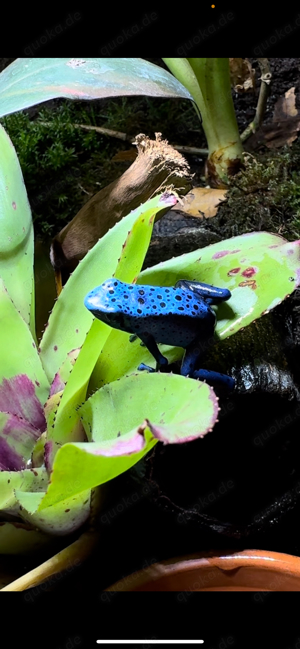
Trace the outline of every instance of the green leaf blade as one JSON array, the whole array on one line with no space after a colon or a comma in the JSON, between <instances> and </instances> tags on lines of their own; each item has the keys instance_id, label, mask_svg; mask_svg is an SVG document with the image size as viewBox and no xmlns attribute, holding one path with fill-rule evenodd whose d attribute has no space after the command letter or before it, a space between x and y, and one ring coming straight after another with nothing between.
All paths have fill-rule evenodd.
<instances>
[{"instance_id":1,"label":"green leaf blade","mask_svg":"<svg viewBox=\"0 0 300 649\"><path fill-rule=\"evenodd\" d=\"M19 162L14 148L10 139L0 124L0 227L1 231L0 246L0 275L17 309L30 327L32 333L35 338L34 305L33 256L34 251L33 244L33 226L30 208Z\"/></svg>"},{"instance_id":2,"label":"green leaf blade","mask_svg":"<svg viewBox=\"0 0 300 649\"><path fill-rule=\"evenodd\" d=\"M0 385L3 380L10 379L18 375L26 375L34 383L36 394L43 406L48 397L50 387L39 357L35 343L28 327L23 319L16 309L9 296L0 278L0 338L1 342L0 349Z\"/></svg>"},{"instance_id":3,"label":"green leaf blade","mask_svg":"<svg viewBox=\"0 0 300 649\"><path fill-rule=\"evenodd\" d=\"M7 67L0 75L0 117L57 97L63 97L71 99L93 99L129 95L145 95L159 97L172 97L192 99L187 89L167 71L147 61L137 58L35 58L20 58Z\"/></svg>"}]
</instances>

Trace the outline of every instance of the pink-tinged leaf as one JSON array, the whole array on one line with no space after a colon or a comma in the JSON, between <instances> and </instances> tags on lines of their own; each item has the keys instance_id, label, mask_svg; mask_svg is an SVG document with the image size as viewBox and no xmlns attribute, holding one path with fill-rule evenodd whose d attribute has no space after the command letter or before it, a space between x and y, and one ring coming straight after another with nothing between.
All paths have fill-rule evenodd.
<instances>
[{"instance_id":1,"label":"pink-tinged leaf","mask_svg":"<svg viewBox=\"0 0 300 649\"><path fill-rule=\"evenodd\" d=\"M51 385L50 394L50 398L55 394L64 390L66 384L79 353L81 348L79 347L74 349L68 353L66 359L62 364L59 370L55 375L53 381Z\"/></svg>"},{"instance_id":2,"label":"pink-tinged leaf","mask_svg":"<svg viewBox=\"0 0 300 649\"><path fill-rule=\"evenodd\" d=\"M65 387L65 383L62 379L60 373L61 372L57 372L51 385L50 394L50 398L59 392L61 392Z\"/></svg>"},{"instance_id":3,"label":"pink-tinged leaf","mask_svg":"<svg viewBox=\"0 0 300 649\"><path fill-rule=\"evenodd\" d=\"M19 471L25 468L24 458L17 453L9 444L8 441L0 437L0 471Z\"/></svg>"},{"instance_id":4,"label":"pink-tinged leaf","mask_svg":"<svg viewBox=\"0 0 300 649\"><path fill-rule=\"evenodd\" d=\"M55 455L55 453L57 449L54 441L50 440L51 441L46 442L44 449L44 457L45 467L49 473L52 469L53 462Z\"/></svg>"},{"instance_id":5,"label":"pink-tinged leaf","mask_svg":"<svg viewBox=\"0 0 300 649\"><path fill-rule=\"evenodd\" d=\"M6 412L16 416L24 420L41 434L46 428L46 422L42 406L36 395L34 383L30 380L28 376L24 374L20 374L10 379L4 379L0 387L0 411Z\"/></svg>"},{"instance_id":6,"label":"pink-tinged leaf","mask_svg":"<svg viewBox=\"0 0 300 649\"><path fill-rule=\"evenodd\" d=\"M78 411L90 443L67 443L60 447L55 456L48 490L40 504L39 510L50 507L64 498L79 494L86 489L91 489L116 477L137 463L159 440L165 443L183 443L203 436L212 429L217 419L218 409L218 401L213 389L205 383L174 374L140 372L122 378L105 386L92 395Z\"/></svg>"},{"instance_id":7,"label":"pink-tinged leaf","mask_svg":"<svg viewBox=\"0 0 300 649\"><path fill-rule=\"evenodd\" d=\"M27 463L31 456L35 444L41 433L27 421L15 415L4 412L0 412L0 470L15 471L19 471L26 468Z\"/></svg>"},{"instance_id":8,"label":"pink-tinged leaf","mask_svg":"<svg viewBox=\"0 0 300 649\"><path fill-rule=\"evenodd\" d=\"M128 435L124 435L112 440L98 444L92 443L89 451L95 455L100 455L108 457L117 457L141 452L145 447L146 441L144 435L145 430L148 424L146 420L139 426L138 430L131 431Z\"/></svg>"}]
</instances>

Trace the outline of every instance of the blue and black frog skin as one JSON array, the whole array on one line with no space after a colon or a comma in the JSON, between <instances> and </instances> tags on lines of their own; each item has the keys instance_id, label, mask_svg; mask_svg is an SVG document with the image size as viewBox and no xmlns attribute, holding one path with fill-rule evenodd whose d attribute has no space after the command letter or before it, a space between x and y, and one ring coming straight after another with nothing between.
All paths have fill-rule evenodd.
<instances>
[{"instance_id":1,"label":"blue and black frog skin","mask_svg":"<svg viewBox=\"0 0 300 649\"><path fill-rule=\"evenodd\" d=\"M112 327L138 336L156 360L156 371L168 371L168 360L159 351L157 343L181 347L186 349L180 371L181 375L208 381L208 383L224 385L231 391L234 387L234 379L226 375L208 370L196 369L207 346L213 339L216 320L215 311L210 307L228 299L232 296L229 290L190 280L179 280L174 287L161 287L146 285L128 284L112 277L86 295L84 302L85 306L96 317ZM142 363L138 369L142 370L155 371Z\"/></svg>"}]
</instances>

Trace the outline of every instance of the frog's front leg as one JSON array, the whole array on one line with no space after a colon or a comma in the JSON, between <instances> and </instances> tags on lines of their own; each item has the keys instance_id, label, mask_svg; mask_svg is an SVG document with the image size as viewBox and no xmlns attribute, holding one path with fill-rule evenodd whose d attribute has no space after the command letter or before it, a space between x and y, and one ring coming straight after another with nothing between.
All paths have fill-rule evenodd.
<instances>
[{"instance_id":1,"label":"frog's front leg","mask_svg":"<svg viewBox=\"0 0 300 649\"><path fill-rule=\"evenodd\" d=\"M138 335L141 340L155 359L157 364L156 367L156 371L166 371L168 364L168 359L162 355L158 348L158 347L153 336L147 333L142 333L144 334L139 333ZM140 370L145 370L154 371L153 369L142 363L138 368Z\"/></svg>"}]
</instances>

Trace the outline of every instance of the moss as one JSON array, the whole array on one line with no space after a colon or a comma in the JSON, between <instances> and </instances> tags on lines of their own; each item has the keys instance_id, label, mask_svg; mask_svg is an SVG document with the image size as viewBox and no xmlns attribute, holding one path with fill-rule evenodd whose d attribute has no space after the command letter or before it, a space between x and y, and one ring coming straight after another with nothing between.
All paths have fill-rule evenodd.
<instances>
[{"instance_id":1,"label":"moss","mask_svg":"<svg viewBox=\"0 0 300 649\"><path fill-rule=\"evenodd\" d=\"M273 151L254 156L245 153L245 167L235 177L230 180L227 199L220 207L216 217L207 221L207 227L221 234L222 238L227 238L248 232L264 230L280 234L289 240L299 239L300 235L300 144L296 143L291 148L285 147L279 151Z\"/></svg>"}]
</instances>

